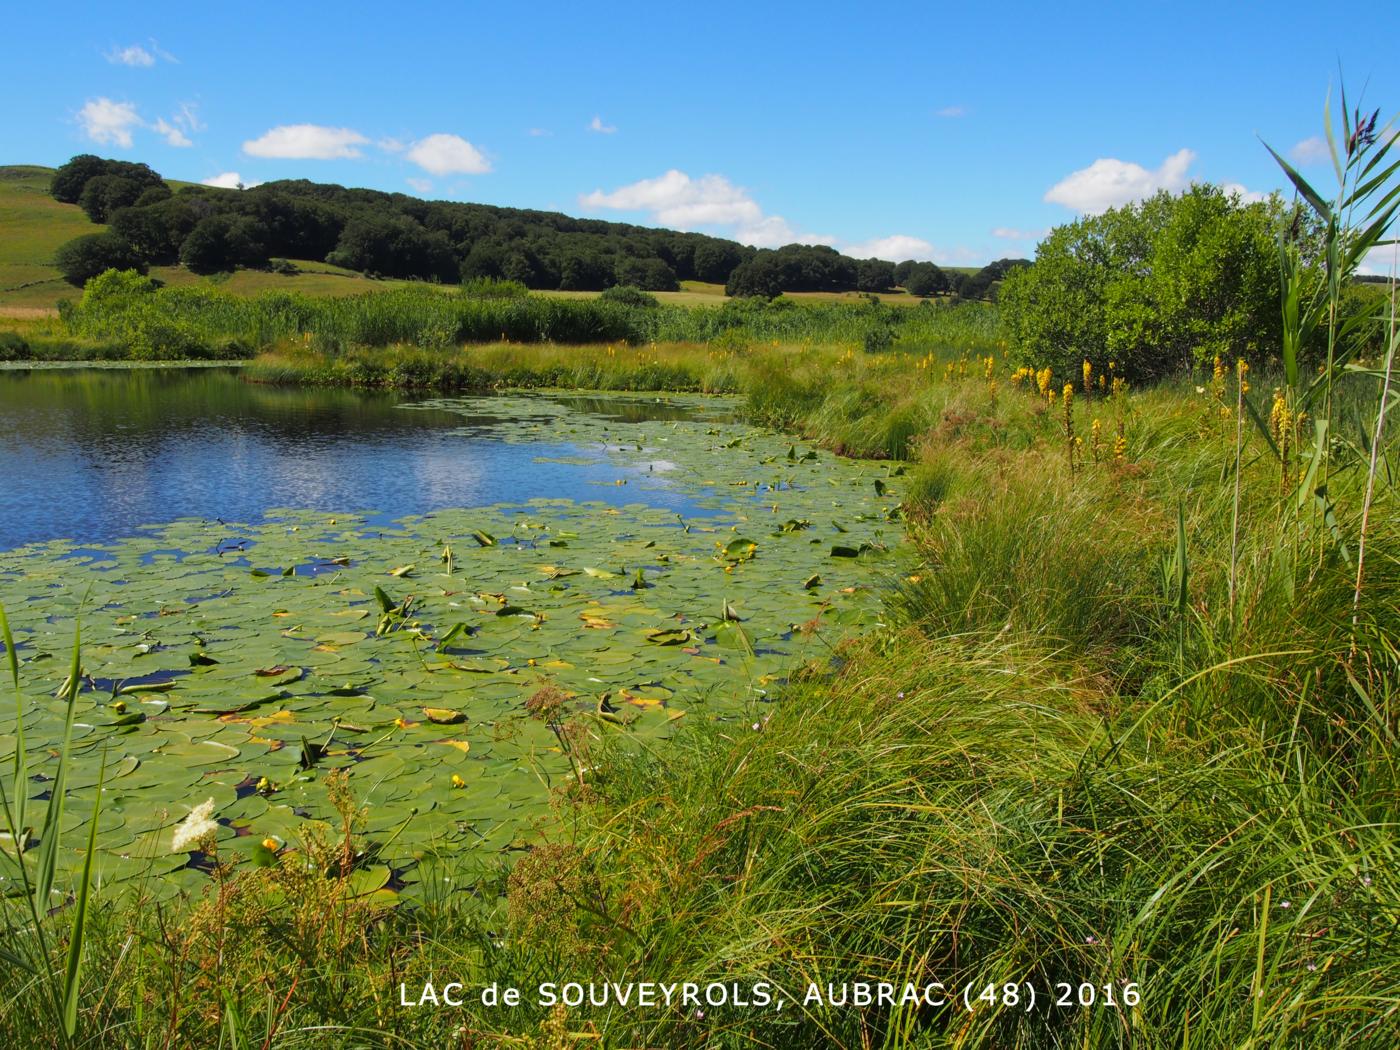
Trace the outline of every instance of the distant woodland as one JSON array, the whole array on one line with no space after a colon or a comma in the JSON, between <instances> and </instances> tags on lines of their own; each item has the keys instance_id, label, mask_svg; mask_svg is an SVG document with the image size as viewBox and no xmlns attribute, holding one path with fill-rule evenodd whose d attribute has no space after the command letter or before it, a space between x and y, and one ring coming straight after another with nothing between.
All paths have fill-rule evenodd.
<instances>
[{"instance_id":1,"label":"distant woodland","mask_svg":"<svg viewBox=\"0 0 1400 1050\"><path fill-rule=\"evenodd\" d=\"M1000 278L1027 260L1001 259L974 273L946 271L930 262L848 258L830 247L795 244L760 250L718 237L566 216L560 213L421 199L407 195L296 180L276 181L241 190L186 185L173 192L160 174L144 164L80 154L57 170L50 191L57 201L78 204L93 222L108 225L107 231L79 237L60 247L56 261L67 280L78 286L107 269L179 264L200 275L242 268L287 269L289 259L323 262L376 277L417 279L452 284L484 277L516 281L532 289L601 291L617 285L668 292L687 279L723 285L730 296L770 298L794 291L878 292L901 288L920 296L953 295L967 300L993 297Z\"/></svg>"}]
</instances>

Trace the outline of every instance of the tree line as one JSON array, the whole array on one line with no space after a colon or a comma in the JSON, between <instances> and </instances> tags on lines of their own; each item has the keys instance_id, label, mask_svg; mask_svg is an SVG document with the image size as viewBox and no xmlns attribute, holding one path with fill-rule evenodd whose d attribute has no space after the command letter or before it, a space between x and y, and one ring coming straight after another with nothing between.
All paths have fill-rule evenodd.
<instances>
[{"instance_id":1,"label":"tree line","mask_svg":"<svg viewBox=\"0 0 1400 1050\"><path fill-rule=\"evenodd\" d=\"M108 232L79 237L60 247L55 260L66 280L78 286L107 269L138 269L178 263L201 275L243 268L288 268L287 259L319 261L375 276L457 283L485 278L518 282L531 289L597 291L620 285L654 291L676 290L683 279L723 284L730 296L770 298L793 291L884 292L900 287L920 296L953 294L972 299L990 298L1005 272L1026 260L999 260L974 275L945 271L930 262L857 260L824 246L792 245L763 251L721 238L569 216L559 213L447 201L426 201L409 195L287 179L241 190L186 185L174 193L159 174L145 164L80 155L56 170L50 189L55 200L79 205L93 222L108 224Z\"/></svg>"}]
</instances>

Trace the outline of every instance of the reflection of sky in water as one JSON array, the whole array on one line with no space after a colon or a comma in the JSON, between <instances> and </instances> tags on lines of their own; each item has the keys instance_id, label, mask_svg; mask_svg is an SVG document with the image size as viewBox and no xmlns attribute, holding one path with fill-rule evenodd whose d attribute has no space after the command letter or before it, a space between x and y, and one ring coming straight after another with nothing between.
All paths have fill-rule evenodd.
<instances>
[{"instance_id":1,"label":"reflection of sky in water","mask_svg":"<svg viewBox=\"0 0 1400 1050\"><path fill-rule=\"evenodd\" d=\"M637 452L624 468L597 445L588 448L551 440L552 417L562 422L585 405L555 405L540 417L542 441L504 442L489 398L454 402L454 410L403 411L392 395L255 387L222 370L139 372L0 372L0 549L59 537L99 543L133 532L139 525L189 517L256 522L273 506L336 511L375 511L395 517L451 506L479 506L541 497L661 505L689 515L706 513L659 476L675 465Z\"/></svg>"}]
</instances>

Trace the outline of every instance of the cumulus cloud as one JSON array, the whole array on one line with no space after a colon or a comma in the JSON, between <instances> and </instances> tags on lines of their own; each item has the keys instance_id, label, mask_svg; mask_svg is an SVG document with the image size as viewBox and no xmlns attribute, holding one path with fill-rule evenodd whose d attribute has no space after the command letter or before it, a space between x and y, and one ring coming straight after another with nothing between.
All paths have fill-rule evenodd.
<instances>
[{"instance_id":1,"label":"cumulus cloud","mask_svg":"<svg viewBox=\"0 0 1400 1050\"><path fill-rule=\"evenodd\" d=\"M935 111L935 115L941 118L959 118L966 115L966 108L960 105L949 105L941 108Z\"/></svg>"},{"instance_id":2,"label":"cumulus cloud","mask_svg":"<svg viewBox=\"0 0 1400 1050\"><path fill-rule=\"evenodd\" d=\"M1319 136L1312 136L1297 143L1289 150L1289 157L1299 164L1307 164L1318 163L1329 159L1330 153L1326 140Z\"/></svg>"},{"instance_id":3,"label":"cumulus cloud","mask_svg":"<svg viewBox=\"0 0 1400 1050\"><path fill-rule=\"evenodd\" d=\"M799 233L782 216L766 215L747 190L732 183L724 176L711 174L694 178L675 168L662 175L624 186L608 193L598 190L579 196L580 205L591 210L604 209L647 212L658 225L684 230L705 226L731 227L736 240L758 247L775 247L791 243L834 243L833 238Z\"/></svg>"},{"instance_id":4,"label":"cumulus cloud","mask_svg":"<svg viewBox=\"0 0 1400 1050\"><path fill-rule=\"evenodd\" d=\"M468 141L454 134L437 133L415 142L406 153L406 158L431 174L438 176L453 174L484 174L491 171L491 165L484 155Z\"/></svg>"},{"instance_id":5,"label":"cumulus cloud","mask_svg":"<svg viewBox=\"0 0 1400 1050\"><path fill-rule=\"evenodd\" d=\"M245 188L245 184L237 171L228 171L201 180L201 184L212 187L231 189L238 189Z\"/></svg>"},{"instance_id":6,"label":"cumulus cloud","mask_svg":"<svg viewBox=\"0 0 1400 1050\"><path fill-rule=\"evenodd\" d=\"M251 156L282 159L354 159L362 155L358 147L368 144L369 140L359 132L346 128L336 128L311 124L281 125L272 128L258 138L244 142L242 151Z\"/></svg>"},{"instance_id":7,"label":"cumulus cloud","mask_svg":"<svg viewBox=\"0 0 1400 1050\"><path fill-rule=\"evenodd\" d=\"M134 67L152 67L156 61L155 57L144 48L138 45L132 45L124 48L115 48L106 54L106 58L109 63L118 64Z\"/></svg>"},{"instance_id":8,"label":"cumulus cloud","mask_svg":"<svg viewBox=\"0 0 1400 1050\"><path fill-rule=\"evenodd\" d=\"M105 97L87 100L76 116L85 135L94 142L118 146L122 148L131 148L133 144L133 129L143 126L134 104L127 102L117 102Z\"/></svg>"},{"instance_id":9,"label":"cumulus cloud","mask_svg":"<svg viewBox=\"0 0 1400 1050\"><path fill-rule=\"evenodd\" d=\"M604 124L599 116L595 115L588 126L588 130L596 133L607 134L614 134L617 130L616 126Z\"/></svg>"},{"instance_id":10,"label":"cumulus cloud","mask_svg":"<svg viewBox=\"0 0 1400 1050\"><path fill-rule=\"evenodd\" d=\"M926 240L908 235L896 234L885 237L847 245L843 249L844 253L858 259L875 258L893 262L901 262L907 260L931 260L935 252L934 246Z\"/></svg>"},{"instance_id":11,"label":"cumulus cloud","mask_svg":"<svg viewBox=\"0 0 1400 1050\"><path fill-rule=\"evenodd\" d=\"M1038 241L1042 239L1049 233L1049 229L1041 229L1033 230L1005 227L997 227L992 230L992 236L1001 239L1016 241Z\"/></svg>"},{"instance_id":12,"label":"cumulus cloud","mask_svg":"<svg viewBox=\"0 0 1400 1050\"><path fill-rule=\"evenodd\" d=\"M1188 169L1197 157L1191 149L1181 149L1165 159L1161 166L1154 170L1149 170L1136 163L1110 158L1098 158L1089 167L1073 172L1045 193L1044 201L1060 204L1082 214L1095 214L1147 197L1160 190L1176 192L1188 186Z\"/></svg>"},{"instance_id":13,"label":"cumulus cloud","mask_svg":"<svg viewBox=\"0 0 1400 1050\"><path fill-rule=\"evenodd\" d=\"M433 185L431 180L424 178L409 177L405 181L414 191L421 195L427 195L432 191Z\"/></svg>"},{"instance_id":14,"label":"cumulus cloud","mask_svg":"<svg viewBox=\"0 0 1400 1050\"><path fill-rule=\"evenodd\" d=\"M1370 250L1358 266L1357 272L1363 275L1380 276L1389 276L1393 273L1400 278L1400 266L1397 266L1397 248L1393 245L1383 245Z\"/></svg>"}]
</instances>

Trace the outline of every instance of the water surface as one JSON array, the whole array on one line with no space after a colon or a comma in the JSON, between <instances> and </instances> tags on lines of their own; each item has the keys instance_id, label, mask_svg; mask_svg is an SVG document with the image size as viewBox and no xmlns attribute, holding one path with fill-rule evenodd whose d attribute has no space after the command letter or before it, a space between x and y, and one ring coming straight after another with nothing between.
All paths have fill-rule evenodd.
<instances>
[{"instance_id":1,"label":"water surface","mask_svg":"<svg viewBox=\"0 0 1400 1050\"><path fill-rule=\"evenodd\" d=\"M541 397L535 440L519 440L520 411L494 412L491 396L405 409L413 396L352 390L275 387L245 382L234 368L81 369L0 370L0 549L56 539L102 542L131 534L142 525L189 517L246 522L259 521L270 508L381 512L386 517L544 497L624 503L641 501L693 514L698 509L641 455L622 467L595 442L585 447L563 438L569 413L588 413L614 420L619 443L625 442L628 422L687 417L689 409L647 399ZM512 440L504 440L503 424L518 431Z\"/></svg>"}]
</instances>

